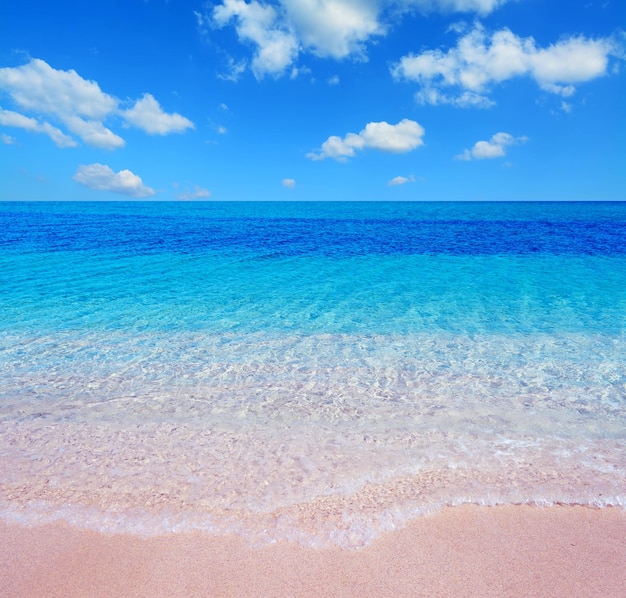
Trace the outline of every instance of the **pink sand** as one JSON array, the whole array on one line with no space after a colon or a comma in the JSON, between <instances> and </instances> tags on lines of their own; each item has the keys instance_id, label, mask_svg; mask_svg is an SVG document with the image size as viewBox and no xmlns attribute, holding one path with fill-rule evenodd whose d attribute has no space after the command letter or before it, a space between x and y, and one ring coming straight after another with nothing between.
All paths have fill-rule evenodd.
<instances>
[{"instance_id":1,"label":"pink sand","mask_svg":"<svg viewBox=\"0 0 626 598\"><path fill-rule=\"evenodd\" d=\"M61 523L30 528L0 523L0 595L10 597L120 597L283 596L354 596L399 597L403 596L626 597L626 510L614 508L596 509L577 507L540 508L513 506L509 507L455 507L415 521L405 529L386 534L365 549L353 550L303 548L286 542L251 550L241 539L196 533L174 534L146 539L123 535L110 535L78 530Z\"/></svg>"}]
</instances>

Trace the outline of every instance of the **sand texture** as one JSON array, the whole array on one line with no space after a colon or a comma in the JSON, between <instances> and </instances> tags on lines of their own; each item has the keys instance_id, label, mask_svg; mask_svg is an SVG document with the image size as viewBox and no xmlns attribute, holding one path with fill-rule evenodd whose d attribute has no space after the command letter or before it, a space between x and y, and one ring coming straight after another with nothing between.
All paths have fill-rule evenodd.
<instances>
[{"instance_id":1,"label":"sand texture","mask_svg":"<svg viewBox=\"0 0 626 598\"><path fill-rule=\"evenodd\" d=\"M82 531L61 523L34 527L0 524L0 595L4 597L82 597L173 597L230 596L239 598L257 596L295 597L390 596L622 597L626 596L626 511L616 508L595 509L580 507L467 507L446 508L440 513L414 521L404 529L383 535L365 549L353 550L303 548L286 542L253 549L239 538L213 536L201 533L173 534L149 538Z\"/></svg>"}]
</instances>

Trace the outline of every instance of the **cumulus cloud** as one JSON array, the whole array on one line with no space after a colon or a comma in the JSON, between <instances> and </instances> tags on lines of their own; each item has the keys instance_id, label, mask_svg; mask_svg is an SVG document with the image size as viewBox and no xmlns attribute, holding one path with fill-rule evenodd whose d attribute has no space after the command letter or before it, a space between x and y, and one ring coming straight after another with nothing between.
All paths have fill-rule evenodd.
<instances>
[{"instance_id":1,"label":"cumulus cloud","mask_svg":"<svg viewBox=\"0 0 626 598\"><path fill-rule=\"evenodd\" d=\"M9 135L2 133L4 134L0 134L0 140L6 145L12 145L16 143L15 139Z\"/></svg>"},{"instance_id":2,"label":"cumulus cloud","mask_svg":"<svg viewBox=\"0 0 626 598\"><path fill-rule=\"evenodd\" d=\"M23 110L41 115L52 116L66 126L69 131L79 136L88 144L109 149L113 149L124 145L124 141L104 126L101 121L117 109L118 100L102 91L96 82L84 79L73 70L66 71L53 69L44 60L32 59L29 63L15 68L0 68L0 87L9 93L14 102ZM43 126L52 127L47 123L39 123ZM64 142L63 148L72 145ZM51 136L57 145L60 144Z\"/></svg>"},{"instance_id":3,"label":"cumulus cloud","mask_svg":"<svg viewBox=\"0 0 626 598\"><path fill-rule=\"evenodd\" d=\"M16 103L24 109L40 113L64 115L77 115L88 119L99 120L105 117L117 107L118 100L102 92L96 82L83 79L73 70L65 71L53 69L44 60L32 59L28 64L15 68L0 68L0 85L10 93Z\"/></svg>"},{"instance_id":4,"label":"cumulus cloud","mask_svg":"<svg viewBox=\"0 0 626 598\"><path fill-rule=\"evenodd\" d=\"M210 191L199 186L195 185L192 190L186 190L178 194L178 200L186 200L205 199L210 197L211 195Z\"/></svg>"},{"instance_id":5,"label":"cumulus cloud","mask_svg":"<svg viewBox=\"0 0 626 598\"><path fill-rule=\"evenodd\" d=\"M302 53L339 60L349 58L365 60L368 42L387 33L389 23L406 13L423 12L474 12L482 15L487 14L508 0L231 0L223 0L218 4L210 7L205 14L195 12L198 28L202 35L206 35L208 24L220 28L233 25L240 41L255 48L251 68L257 79L269 75L277 77L283 75ZM230 58L227 78L237 80L247 63Z\"/></svg>"},{"instance_id":6,"label":"cumulus cloud","mask_svg":"<svg viewBox=\"0 0 626 598\"><path fill-rule=\"evenodd\" d=\"M188 119L177 113L169 114L164 112L156 99L151 94L146 93L132 108L121 112L124 119L130 124L145 131L146 133L155 135L164 135L175 132L182 132L189 128L194 128L194 124Z\"/></svg>"},{"instance_id":7,"label":"cumulus cloud","mask_svg":"<svg viewBox=\"0 0 626 598\"><path fill-rule=\"evenodd\" d=\"M358 134L348 133L345 137L331 136L322 144L319 150L306 154L311 160L322 160L328 157L343 161L350 157L354 157L356 150L362 150L368 148L389 152L404 153L415 149L423 144L424 128L416 122L408 119L404 119L396 125L392 125L384 121L380 122L370 122Z\"/></svg>"},{"instance_id":8,"label":"cumulus cloud","mask_svg":"<svg viewBox=\"0 0 626 598\"><path fill-rule=\"evenodd\" d=\"M225 0L212 8L211 19L215 26L224 27L232 23L241 42L250 43L255 47L251 68L255 76L260 79L266 75L281 76L294 63L301 51L307 51L318 56L339 59L352 55L364 55L364 42L374 35L383 34L384 28L378 20L380 2L376 0L283 0L275 3L239 0ZM241 74L244 62L235 62L231 57L228 78L235 79ZM204 24L205 19L198 19L199 27ZM296 74L302 69L296 69L291 72Z\"/></svg>"},{"instance_id":9,"label":"cumulus cloud","mask_svg":"<svg viewBox=\"0 0 626 598\"><path fill-rule=\"evenodd\" d=\"M416 180L414 176L413 175L409 175L409 177L401 176L397 176L393 178L388 182L388 186L398 186L413 182Z\"/></svg>"},{"instance_id":10,"label":"cumulus cloud","mask_svg":"<svg viewBox=\"0 0 626 598\"><path fill-rule=\"evenodd\" d=\"M364 42L373 36L383 34L385 29L378 19L381 2L374 0L282 0L288 21L296 32L302 46L318 56L341 59L351 55L362 55L364 51Z\"/></svg>"},{"instance_id":11,"label":"cumulus cloud","mask_svg":"<svg viewBox=\"0 0 626 598\"><path fill-rule=\"evenodd\" d=\"M19 67L0 68L0 86L22 111L33 113L33 118L17 112L11 112L9 118L15 123L6 126L18 126L32 131L46 133L59 147L72 147L78 145L74 139L47 121L51 120L79 138L88 145L110 150L125 146L124 139L109 129L104 123L107 118L120 115L128 122L150 133L164 134L181 131L194 126L192 122L180 115L164 113L158 103L150 94L146 94L129 110L121 110L119 100L101 90L98 83L83 78L73 70L56 70L41 59L33 59L26 64Z\"/></svg>"},{"instance_id":12,"label":"cumulus cloud","mask_svg":"<svg viewBox=\"0 0 626 598\"><path fill-rule=\"evenodd\" d=\"M515 77L530 77L544 90L567 98L575 92L575 85L606 75L610 57L619 55L616 45L610 38L591 39L579 36L565 38L545 48L538 48L533 37L521 38L505 28L490 34L481 24L476 24L470 32L459 38L457 45L446 52L439 50L428 50L418 54L410 54L403 57L391 68L394 79L418 82L421 87L416 96L418 102L432 105L447 104L465 107L488 107L494 103L486 95L492 86Z\"/></svg>"},{"instance_id":13,"label":"cumulus cloud","mask_svg":"<svg viewBox=\"0 0 626 598\"><path fill-rule=\"evenodd\" d=\"M32 132L45 134L59 147L64 148L77 146L76 141L62 132L62 131L48 123L41 123L34 118L28 117L16 112L7 110L0 108L0 125L11 127L20 128Z\"/></svg>"},{"instance_id":14,"label":"cumulus cloud","mask_svg":"<svg viewBox=\"0 0 626 598\"><path fill-rule=\"evenodd\" d=\"M465 149L463 153L455 157L460 160L483 159L490 159L502 157L506 156L506 147L512 145L526 142L528 138L523 136L516 138L507 133L499 132L492 136L489 141L477 141L471 149Z\"/></svg>"},{"instance_id":15,"label":"cumulus cloud","mask_svg":"<svg viewBox=\"0 0 626 598\"><path fill-rule=\"evenodd\" d=\"M144 185L141 178L133 173L129 170L123 170L116 173L108 166L97 163L89 165L80 165L73 177L73 180L91 189L102 191L108 191L136 198L143 198L153 196L156 192L151 188Z\"/></svg>"},{"instance_id":16,"label":"cumulus cloud","mask_svg":"<svg viewBox=\"0 0 626 598\"><path fill-rule=\"evenodd\" d=\"M243 42L250 42L256 46L251 68L257 78L261 78L267 74L276 76L282 74L295 58L298 52L298 42L294 34L283 20L273 6L260 3L255 0L248 3L243 0L224 0L222 4L214 7L212 16L214 22L218 27L222 27L234 20L236 30L239 37Z\"/></svg>"},{"instance_id":17,"label":"cumulus cloud","mask_svg":"<svg viewBox=\"0 0 626 598\"><path fill-rule=\"evenodd\" d=\"M296 183L295 179L291 178L286 178L282 180L282 185L287 188L293 189L296 185Z\"/></svg>"}]
</instances>

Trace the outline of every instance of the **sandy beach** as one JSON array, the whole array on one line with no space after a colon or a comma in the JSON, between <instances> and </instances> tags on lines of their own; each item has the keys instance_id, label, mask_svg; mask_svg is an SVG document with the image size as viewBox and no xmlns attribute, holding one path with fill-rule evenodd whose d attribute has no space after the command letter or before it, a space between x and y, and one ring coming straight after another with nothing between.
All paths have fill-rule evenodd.
<instances>
[{"instance_id":1,"label":"sandy beach","mask_svg":"<svg viewBox=\"0 0 626 598\"><path fill-rule=\"evenodd\" d=\"M256 596L474 596L617 597L626 595L626 511L618 508L595 509L575 506L543 508L524 506L480 507L450 507L436 514L415 520L407 528L383 535L365 549L353 550L304 548L286 542L253 549L237 537L216 537L200 533L173 534L150 538L104 534L76 529L62 523L34 527L0 524L0 595L8 597L89 597Z\"/></svg>"}]
</instances>

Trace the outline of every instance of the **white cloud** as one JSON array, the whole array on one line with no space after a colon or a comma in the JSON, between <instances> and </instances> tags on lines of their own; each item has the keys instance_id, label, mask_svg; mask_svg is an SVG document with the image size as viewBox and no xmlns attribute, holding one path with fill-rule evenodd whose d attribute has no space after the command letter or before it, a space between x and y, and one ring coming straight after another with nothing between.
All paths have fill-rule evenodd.
<instances>
[{"instance_id":1,"label":"white cloud","mask_svg":"<svg viewBox=\"0 0 626 598\"><path fill-rule=\"evenodd\" d=\"M194 127L192 122L177 114L167 114L162 111L158 103L150 94L146 94L129 110L119 110L119 100L103 92L96 82L84 79L73 70L66 71L54 69L41 59L34 59L19 67L0 68L0 86L20 109L34 114L33 118L22 116L31 122L21 121L22 125L12 125L47 134L60 148L77 146L76 141L46 120L50 119L61 125L88 145L110 150L122 147L126 144L121 137L105 126L104 121L109 117L121 115L129 122L151 133L165 134Z\"/></svg>"},{"instance_id":2,"label":"white cloud","mask_svg":"<svg viewBox=\"0 0 626 598\"><path fill-rule=\"evenodd\" d=\"M401 176L397 176L393 178L388 182L388 186L398 186L413 182L416 180L414 176L413 175L409 175L409 177Z\"/></svg>"},{"instance_id":3,"label":"white cloud","mask_svg":"<svg viewBox=\"0 0 626 598\"><path fill-rule=\"evenodd\" d=\"M332 86L338 85L340 83L340 79L339 76L335 75L329 78L328 77L327 83Z\"/></svg>"},{"instance_id":4,"label":"white cloud","mask_svg":"<svg viewBox=\"0 0 626 598\"><path fill-rule=\"evenodd\" d=\"M388 152L405 153L423 145L424 128L416 122L408 119L404 119L394 126L384 121L368 123L358 134L349 133L343 138L336 136L331 136L323 143L318 151L306 154L311 160L322 160L329 157L340 161L355 155L355 151L370 148Z\"/></svg>"},{"instance_id":5,"label":"white cloud","mask_svg":"<svg viewBox=\"0 0 626 598\"><path fill-rule=\"evenodd\" d=\"M463 153L455 157L460 160L483 159L490 159L502 157L506 156L506 147L512 145L526 142L528 138L524 136L516 138L507 133L499 132L492 136L489 141L479 141L475 143L471 150L465 149Z\"/></svg>"},{"instance_id":6,"label":"white cloud","mask_svg":"<svg viewBox=\"0 0 626 598\"><path fill-rule=\"evenodd\" d=\"M86 144L104 149L110 150L117 149L125 145L125 141L106 127L100 121L86 121L77 116L67 115L64 119L64 123L69 130L80 137Z\"/></svg>"},{"instance_id":7,"label":"white cloud","mask_svg":"<svg viewBox=\"0 0 626 598\"><path fill-rule=\"evenodd\" d=\"M488 14L510 0L398 0L398 4L405 9L415 8L424 12L441 12L445 13L452 12L475 12L482 15Z\"/></svg>"},{"instance_id":8,"label":"white cloud","mask_svg":"<svg viewBox=\"0 0 626 598\"><path fill-rule=\"evenodd\" d=\"M466 91L456 95L445 94L438 90L431 87L420 90L414 95L417 102L423 105L449 105L462 108L488 108L496 104L486 96L472 92Z\"/></svg>"},{"instance_id":9,"label":"white cloud","mask_svg":"<svg viewBox=\"0 0 626 598\"><path fill-rule=\"evenodd\" d=\"M610 38L590 39L579 36L566 38L545 48L538 48L534 39L518 37L507 28L489 34L479 23L472 30L458 40L457 45L446 52L439 50L428 50L421 53L403 56L391 69L395 80L415 81L422 86L416 97L418 102L428 104L449 104L466 107L470 106L487 107L493 103L486 95L492 85L517 77L530 77L545 91L567 97L575 93L575 85L606 75L610 56L618 56L618 51L614 42Z\"/></svg>"},{"instance_id":10,"label":"white cloud","mask_svg":"<svg viewBox=\"0 0 626 598\"><path fill-rule=\"evenodd\" d=\"M177 197L180 200L191 200L198 199L209 198L211 195L210 191L199 186L196 184L192 190L187 189L183 192L179 193Z\"/></svg>"},{"instance_id":11,"label":"white cloud","mask_svg":"<svg viewBox=\"0 0 626 598\"><path fill-rule=\"evenodd\" d=\"M48 123L41 123L34 118L28 117L17 112L5 110L0 107L0 125L19 128L32 132L41 133L45 134L59 147L64 148L77 146L76 141L62 132L62 131Z\"/></svg>"},{"instance_id":12,"label":"white cloud","mask_svg":"<svg viewBox=\"0 0 626 598\"><path fill-rule=\"evenodd\" d=\"M286 178L282 180L282 185L287 188L293 189L296 185L296 183L295 179L291 178Z\"/></svg>"},{"instance_id":13,"label":"white cloud","mask_svg":"<svg viewBox=\"0 0 626 598\"><path fill-rule=\"evenodd\" d=\"M153 196L156 192L151 188L144 185L141 178L133 173L129 170L123 170L116 173L108 166L96 163L89 165L80 165L73 177L73 180L91 189L103 191L108 191L136 198L143 198Z\"/></svg>"},{"instance_id":14,"label":"white cloud","mask_svg":"<svg viewBox=\"0 0 626 598\"><path fill-rule=\"evenodd\" d=\"M251 42L255 45L256 49L251 68L257 78L262 78L267 74L275 76L283 74L286 68L293 62L298 52L298 42L294 34L279 16L273 6L259 3L255 0L248 3L243 0L224 0L222 4L214 7L212 16L215 24L220 28L234 21L238 36L242 41Z\"/></svg>"},{"instance_id":15,"label":"white cloud","mask_svg":"<svg viewBox=\"0 0 626 598\"><path fill-rule=\"evenodd\" d=\"M216 27L223 27L233 22L240 41L256 46L250 69L259 80L266 75L282 76L303 50L319 56L341 59L351 55L364 57L365 48L364 43L372 36L384 33L384 26L378 21L381 0L282 0L278 3L238 0L225 0L213 8L211 18ZM244 61L235 63L231 57L230 79L236 80L245 66ZM301 69L291 70L292 75L299 73Z\"/></svg>"},{"instance_id":16,"label":"white cloud","mask_svg":"<svg viewBox=\"0 0 626 598\"><path fill-rule=\"evenodd\" d=\"M484 15L510 0L229 0L222 0L219 4L210 7L205 14L195 13L199 31L202 35L206 34L208 22L220 28L233 24L241 42L255 46L251 69L258 79L266 75L280 76L287 72L301 53L307 52L319 57L325 57L339 60L347 58L366 60L367 45L372 39L386 35L390 22L397 21L404 13L453 12L472 12ZM230 57L229 75L224 78L236 80L246 66L246 61L236 62Z\"/></svg>"},{"instance_id":17,"label":"white cloud","mask_svg":"<svg viewBox=\"0 0 626 598\"><path fill-rule=\"evenodd\" d=\"M8 145L12 145L16 143L16 142L15 138L14 138L9 135L3 133L1 134L0 135L0 139L4 144Z\"/></svg>"},{"instance_id":18,"label":"white cloud","mask_svg":"<svg viewBox=\"0 0 626 598\"><path fill-rule=\"evenodd\" d=\"M446 30L446 33L454 32L455 33L460 34L464 32L468 29L468 23L465 21L457 21L450 24Z\"/></svg>"},{"instance_id":19,"label":"white cloud","mask_svg":"<svg viewBox=\"0 0 626 598\"><path fill-rule=\"evenodd\" d=\"M122 116L127 122L149 134L157 135L164 135L175 132L182 132L189 128L194 128L194 124L188 119L177 113L169 114L164 112L156 99L151 94L147 93L139 100L137 100L133 108L121 112Z\"/></svg>"},{"instance_id":20,"label":"white cloud","mask_svg":"<svg viewBox=\"0 0 626 598\"><path fill-rule=\"evenodd\" d=\"M371 36L384 34L384 28L378 19L381 2L374 0L282 0L281 3L285 8L288 21L296 32L302 46L318 56L341 59L351 55L364 55L364 44Z\"/></svg>"},{"instance_id":21,"label":"white cloud","mask_svg":"<svg viewBox=\"0 0 626 598\"><path fill-rule=\"evenodd\" d=\"M118 101L101 90L96 82L83 79L73 70L66 71L53 69L44 60L32 59L29 63L15 68L0 68L0 87L6 90L17 105L27 111L56 118L72 132L82 138L85 143L108 149L113 149L124 145L124 141L105 127L101 121L117 110ZM58 130L47 123L39 123L42 127L46 126ZM70 147L69 143L61 147Z\"/></svg>"},{"instance_id":22,"label":"white cloud","mask_svg":"<svg viewBox=\"0 0 626 598\"><path fill-rule=\"evenodd\" d=\"M65 71L53 69L44 60L32 59L28 64L14 68L0 68L0 85L10 93L16 103L23 109L44 114L69 115L76 115L93 120L101 120L116 109L118 102L115 98L101 91L97 83L82 78L73 70Z\"/></svg>"}]
</instances>

